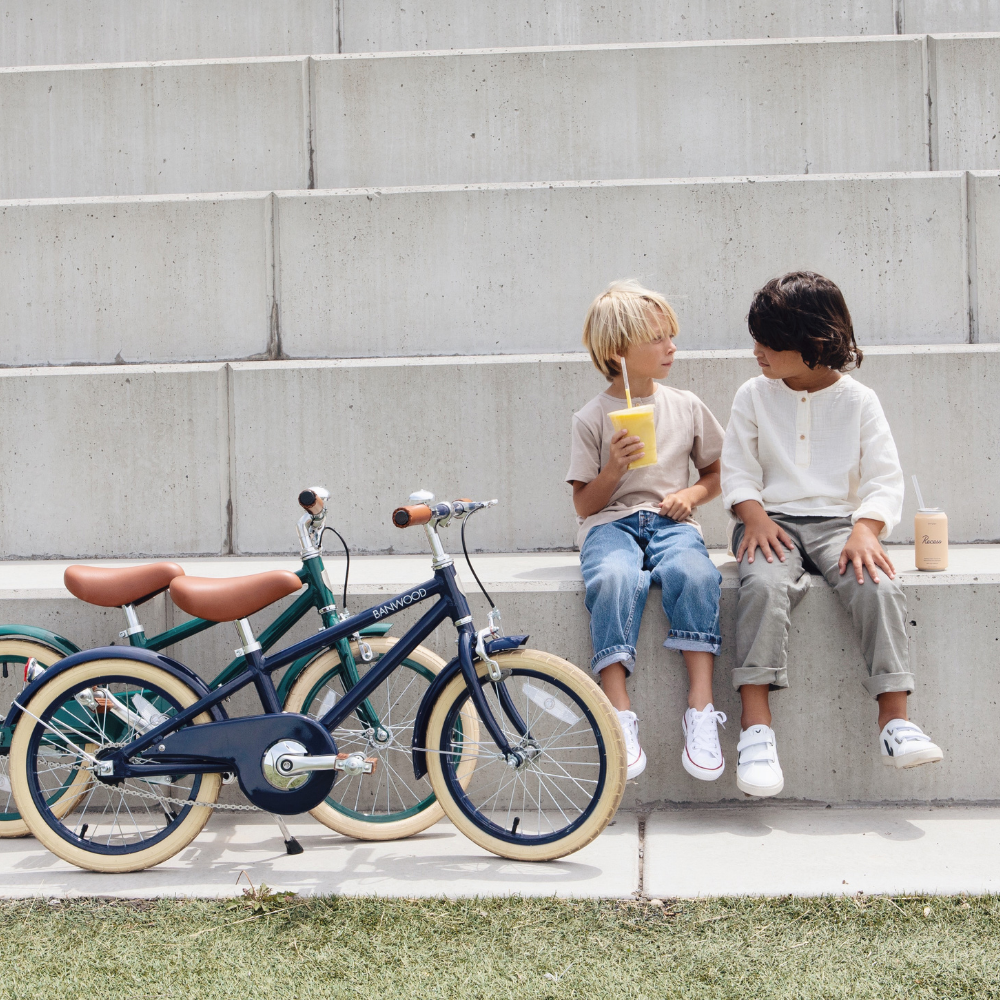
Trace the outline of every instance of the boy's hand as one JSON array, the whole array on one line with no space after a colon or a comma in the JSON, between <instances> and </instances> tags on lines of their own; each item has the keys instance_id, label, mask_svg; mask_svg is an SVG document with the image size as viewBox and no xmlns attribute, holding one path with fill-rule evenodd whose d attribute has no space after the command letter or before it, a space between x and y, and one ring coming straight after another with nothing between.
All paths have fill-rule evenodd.
<instances>
[{"instance_id":1,"label":"boy's hand","mask_svg":"<svg viewBox=\"0 0 1000 1000\"><path fill-rule=\"evenodd\" d=\"M786 531L773 521L759 503L751 500L734 505L733 510L744 523L744 534L736 554L737 562L741 562L744 554L748 552L748 562L753 563L756 548L759 548L769 564L773 562L773 554L777 554L780 562L786 561L785 551L792 549L793 543Z\"/></svg>"},{"instance_id":2,"label":"boy's hand","mask_svg":"<svg viewBox=\"0 0 1000 1000\"><path fill-rule=\"evenodd\" d=\"M662 516L668 517L676 521L682 522L691 517L693 510L693 505L690 500L685 494L685 490L665 496L661 502L659 511Z\"/></svg>"},{"instance_id":3,"label":"boy's hand","mask_svg":"<svg viewBox=\"0 0 1000 1000\"><path fill-rule=\"evenodd\" d=\"M624 475L630 463L644 457L644 448L641 438L634 436L629 436L627 429L623 428L612 436L610 444L610 455L608 465L619 479Z\"/></svg>"},{"instance_id":4,"label":"boy's hand","mask_svg":"<svg viewBox=\"0 0 1000 1000\"><path fill-rule=\"evenodd\" d=\"M894 579L896 574L892 563L879 542L878 536L883 527L882 523L872 519L860 518L856 524L839 558L839 572L843 576L849 563L853 565L857 582L863 585L864 581L863 571L866 567L873 582L879 584L879 577L876 567L881 567L890 579Z\"/></svg>"}]
</instances>

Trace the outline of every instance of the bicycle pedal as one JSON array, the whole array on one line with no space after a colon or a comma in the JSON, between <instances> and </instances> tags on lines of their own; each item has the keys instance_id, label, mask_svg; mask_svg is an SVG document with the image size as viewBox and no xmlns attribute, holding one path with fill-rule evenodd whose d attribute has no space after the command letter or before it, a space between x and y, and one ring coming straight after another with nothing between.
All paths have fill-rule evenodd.
<instances>
[{"instance_id":1,"label":"bicycle pedal","mask_svg":"<svg viewBox=\"0 0 1000 1000\"><path fill-rule=\"evenodd\" d=\"M334 769L351 775L374 774L378 763L378 758L366 758L360 753L344 753L337 754L337 761Z\"/></svg>"}]
</instances>

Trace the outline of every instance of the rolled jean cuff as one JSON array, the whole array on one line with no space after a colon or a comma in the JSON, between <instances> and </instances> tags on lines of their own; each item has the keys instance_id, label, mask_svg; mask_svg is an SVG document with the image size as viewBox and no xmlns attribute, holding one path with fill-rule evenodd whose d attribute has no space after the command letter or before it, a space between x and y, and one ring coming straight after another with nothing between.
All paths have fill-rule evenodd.
<instances>
[{"instance_id":1,"label":"rolled jean cuff","mask_svg":"<svg viewBox=\"0 0 1000 1000\"><path fill-rule=\"evenodd\" d=\"M669 629L667 638L663 644L665 648L682 651L701 651L708 652L714 655L718 655L721 649L721 636L713 634Z\"/></svg>"},{"instance_id":2,"label":"rolled jean cuff","mask_svg":"<svg viewBox=\"0 0 1000 1000\"><path fill-rule=\"evenodd\" d=\"M915 689L914 679L912 673L905 671L882 673L869 677L864 678L862 682L866 690L873 698L877 698L880 694L904 691L909 694L913 693Z\"/></svg>"},{"instance_id":3,"label":"rolled jean cuff","mask_svg":"<svg viewBox=\"0 0 1000 1000\"><path fill-rule=\"evenodd\" d=\"M616 662L621 662L626 670L627 675L631 675L635 666L635 657L636 651L634 647L622 645L609 647L596 654L592 660L591 667L592 672L597 675L606 667Z\"/></svg>"},{"instance_id":4,"label":"rolled jean cuff","mask_svg":"<svg viewBox=\"0 0 1000 1000\"><path fill-rule=\"evenodd\" d=\"M734 688L738 690L744 685L759 685L768 684L771 690L783 689L788 687L787 669L781 668L750 667L733 668L732 679Z\"/></svg>"}]
</instances>

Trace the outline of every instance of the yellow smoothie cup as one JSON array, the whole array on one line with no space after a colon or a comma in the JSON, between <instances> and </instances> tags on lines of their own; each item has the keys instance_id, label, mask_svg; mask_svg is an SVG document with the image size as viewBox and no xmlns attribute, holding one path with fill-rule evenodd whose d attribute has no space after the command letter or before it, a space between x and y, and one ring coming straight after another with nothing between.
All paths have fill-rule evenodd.
<instances>
[{"instance_id":1,"label":"yellow smoothie cup","mask_svg":"<svg viewBox=\"0 0 1000 1000\"><path fill-rule=\"evenodd\" d=\"M630 470L655 464L657 460L656 439L652 404L648 404L610 412L609 417L616 432L624 428L628 430L630 435L641 438L645 452L644 457L629 464L628 469Z\"/></svg>"}]
</instances>

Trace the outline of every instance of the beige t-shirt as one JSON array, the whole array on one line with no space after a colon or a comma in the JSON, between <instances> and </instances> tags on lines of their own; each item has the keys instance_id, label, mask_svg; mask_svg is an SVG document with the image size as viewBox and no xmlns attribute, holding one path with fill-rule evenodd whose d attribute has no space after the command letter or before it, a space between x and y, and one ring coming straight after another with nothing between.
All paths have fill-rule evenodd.
<instances>
[{"instance_id":1,"label":"beige t-shirt","mask_svg":"<svg viewBox=\"0 0 1000 1000\"><path fill-rule=\"evenodd\" d=\"M633 405L653 404L658 459L656 464L625 472L607 507L585 519L578 518L577 546L581 546L590 528L626 517L640 510L658 511L660 502L667 495L689 486L690 461L701 470L720 458L724 436L723 428L703 401L692 392L657 384L653 395L645 398L633 397ZM588 483L595 479L609 459L611 438L614 432L608 413L625 407L625 401L603 392L573 415L570 465L565 481ZM692 518L687 522L699 527Z\"/></svg>"}]
</instances>

